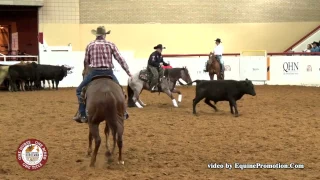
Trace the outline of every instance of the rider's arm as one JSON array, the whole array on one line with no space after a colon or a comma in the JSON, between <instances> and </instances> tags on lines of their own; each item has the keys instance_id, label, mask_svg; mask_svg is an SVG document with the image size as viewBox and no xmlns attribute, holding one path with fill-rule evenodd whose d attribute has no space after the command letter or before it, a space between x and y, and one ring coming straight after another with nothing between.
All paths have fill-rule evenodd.
<instances>
[{"instance_id":1,"label":"rider's arm","mask_svg":"<svg viewBox=\"0 0 320 180\"><path fill-rule=\"evenodd\" d=\"M160 60L163 64L165 66L169 66L169 64L165 62L164 61L162 56L161 55L161 60Z\"/></svg>"},{"instance_id":2,"label":"rider's arm","mask_svg":"<svg viewBox=\"0 0 320 180\"><path fill-rule=\"evenodd\" d=\"M130 73L129 68L125 60L121 55L118 49L114 43L112 46L112 52L114 57L119 63L123 69L123 71L124 69L129 76L130 76Z\"/></svg>"},{"instance_id":3,"label":"rider's arm","mask_svg":"<svg viewBox=\"0 0 320 180\"><path fill-rule=\"evenodd\" d=\"M86 48L84 62L84 68L85 66L90 64L90 57L89 48L89 44Z\"/></svg>"}]
</instances>

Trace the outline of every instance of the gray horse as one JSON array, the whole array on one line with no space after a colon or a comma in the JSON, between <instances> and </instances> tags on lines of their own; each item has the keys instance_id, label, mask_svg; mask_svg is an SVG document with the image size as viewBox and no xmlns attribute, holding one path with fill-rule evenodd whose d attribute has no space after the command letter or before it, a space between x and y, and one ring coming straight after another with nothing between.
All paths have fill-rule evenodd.
<instances>
[{"instance_id":1,"label":"gray horse","mask_svg":"<svg viewBox=\"0 0 320 180\"><path fill-rule=\"evenodd\" d=\"M179 68L165 69L164 72L164 76L161 81L160 84L160 91L155 91L156 92L163 92L167 94L171 99L173 103L174 107L178 107L177 101L175 99L172 94L173 93L177 93L178 95L178 102L180 103L182 100L182 95L180 91L175 88L177 81L182 85L188 83L192 82L187 67L182 67L184 68ZM128 107L134 107L143 108L143 106L147 106L140 100L139 96L141 93L143 89L150 91L149 84L149 77L150 75L146 69L145 69L134 74L133 77L128 80L127 92L128 94ZM154 91L151 91L151 93L154 93Z\"/></svg>"}]
</instances>

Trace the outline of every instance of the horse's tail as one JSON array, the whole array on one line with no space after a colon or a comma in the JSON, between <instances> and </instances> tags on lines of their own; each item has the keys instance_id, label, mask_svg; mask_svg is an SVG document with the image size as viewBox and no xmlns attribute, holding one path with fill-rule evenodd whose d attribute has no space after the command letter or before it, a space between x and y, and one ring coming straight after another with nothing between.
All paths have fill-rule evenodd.
<instances>
[{"instance_id":1,"label":"horse's tail","mask_svg":"<svg viewBox=\"0 0 320 180\"><path fill-rule=\"evenodd\" d=\"M129 83L130 80L128 80L127 88L128 100L128 107L134 107L135 105L134 101L133 100L134 92L130 86Z\"/></svg>"},{"instance_id":2,"label":"horse's tail","mask_svg":"<svg viewBox=\"0 0 320 180\"><path fill-rule=\"evenodd\" d=\"M191 82L183 85L187 86L185 85L191 85L195 82L197 84L202 81L204 80L196 80Z\"/></svg>"}]
</instances>

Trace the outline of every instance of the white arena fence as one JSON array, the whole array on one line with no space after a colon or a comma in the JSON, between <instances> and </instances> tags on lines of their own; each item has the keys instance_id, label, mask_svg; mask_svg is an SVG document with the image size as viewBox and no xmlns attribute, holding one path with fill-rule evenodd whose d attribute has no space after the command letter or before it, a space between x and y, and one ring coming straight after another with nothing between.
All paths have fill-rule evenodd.
<instances>
[{"instance_id":1,"label":"white arena fence","mask_svg":"<svg viewBox=\"0 0 320 180\"><path fill-rule=\"evenodd\" d=\"M288 85L311 86L320 86L320 56L288 56L284 55L270 56L243 56L235 55L233 56L223 56L225 68L225 79L242 80L247 78L257 85L265 84L272 85ZM83 62L84 58L84 52L74 52L41 52L39 62L40 64L61 65L68 65L69 67L73 67L72 74L70 74L60 82L59 87L76 87L81 83L82 79ZM192 80L201 79L209 80L209 74L202 71L209 56L199 55L167 57L163 58L167 62L169 61L172 67L181 67L186 66L188 69ZM140 59L134 58L134 52L130 51L126 51L122 52L122 55L126 60L132 73L136 73L146 67L148 58ZM118 79L121 85L127 85L128 77L119 64L114 59L114 72ZM16 64L21 61L0 61L0 64Z\"/></svg>"},{"instance_id":2,"label":"white arena fence","mask_svg":"<svg viewBox=\"0 0 320 180\"><path fill-rule=\"evenodd\" d=\"M5 55L1 53L0 54L0 64L9 64L9 65L13 63L11 62L20 61L31 61L39 63L38 62L39 58L38 56L28 55Z\"/></svg>"}]
</instances>

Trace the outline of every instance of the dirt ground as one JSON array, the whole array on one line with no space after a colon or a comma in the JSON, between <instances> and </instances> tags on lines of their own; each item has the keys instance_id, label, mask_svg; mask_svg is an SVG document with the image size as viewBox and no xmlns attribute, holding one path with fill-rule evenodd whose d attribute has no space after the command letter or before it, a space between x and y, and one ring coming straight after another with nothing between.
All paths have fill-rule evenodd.
<instances>
[{"instance_id":1,"label":"dirt ground","mask_svg":"<svg viewBox=\"0 0 320 180\"><path fill-rule=\"evenodd\" d=\"M158 95L143 91L141 99L148 105L143 109L132 108L128 110L131 116L129 120L125 121L124 146L124 155L125 165L121 166L116 164L106 165L104 156L105 150L105 139L103 132L104 123L100 125L100 133L102 140L95 169L89 167L89 158L85 157L88 144L88 129L87 124L79 124L74 122L72 118L77 108L75 89L46 90L34 92L20 92L14 93L0 92L0 140L1 144L0 153L0 179L126 179L270 179L320 179L320 88L310 87L280 86L256 86L257 97L246 95L237 103L240 115L237 119L230 114L228 102L219 102L217 106L220 111L215 112L203 102L199 103L197 107L198 116L192 115L192 100L194 96L194 87L188 87L180 88L183 94L183 99L179 108L174 108L169 98L164 94ZM23 141L30 138L36 138L45 143L49 151L48 162L42 169L33 172L25 170L17 164L15 155L18 145ZM248 164L257 162L262 164L289 163L304 164L305 168L301 169L208 169L208 163L237 163Z\"/></svg>"}]
</instances>

